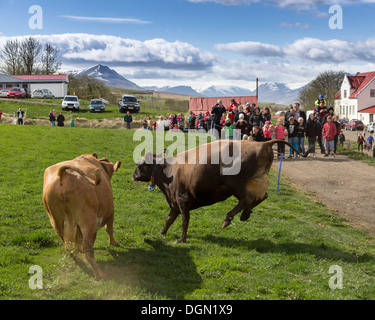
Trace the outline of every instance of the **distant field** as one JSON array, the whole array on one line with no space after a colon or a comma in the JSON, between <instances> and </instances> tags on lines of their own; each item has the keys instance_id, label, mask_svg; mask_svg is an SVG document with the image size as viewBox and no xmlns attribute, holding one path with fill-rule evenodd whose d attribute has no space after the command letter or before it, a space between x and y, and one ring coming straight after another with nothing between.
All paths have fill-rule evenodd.
<instances>
[{"instance_id":1,"label":"distant field","mask_svg":"<svg viewBox=\"0 0 375 320\"><path fill-rule=\"evenodd\" d=\"M104 119L123 118L125 114L119 112L117 105L106 105L106 111L102 113L90 113L88 107L90 101L81 100L81 106L79 111L62 111L61 103L61 99L44 100L38 99L28 99L24 100L22 99L6 100L0 99L0 110L5 114L11 115L21 107L23 111L27 111L26 117L30 119L48 119L48 116L51 109L55 109L58 115L61 111L66 119L77 118L82 118L91 120L96 119ZM164 105L158 108L146 108L141 106L141 112L138 114L133 114L133 121L140 121L145 117L151 116L154 119L161 115L165 116L174 113L180 113L180 111L174 110L172 105L171 109L167 109Z\"/></svg>"},{"instance_id":2,"label":"distant field","mask_svg":"<svg viewBox=\"0 0 375 320\"><path fill-rule=\"evenodd\" d=\"M282 182L280 195L276 193L277 174L272 170L268 199L255 209L249 221L240 223L238 215L230 227L222 231L221 225L226 213L235 206L236 200L231 198L224 202L192 211L187 244L172 244L181 236L181 217L171 228L166 237L159 235L169 210L161 191L148 192L148 183L132 182L131 176L136 166L133 160L133 151L138 142L133 141L133 131L42 127L34 126L15 126L0 124L1 145L0 200L0 299L163 299L207 300L240 299L322 300L329 299L374 299L375 273L375 244L373 238L363 231L351 228L347 222L310 197ZM114 234L121 247L109 247L105 230L99 230L95 247L95 255L99 265L109 275L107 280L95 281L91 269L77 267L66 253L60 240L51 227L42 202L43 171L50 165L92 152L113 161L122 160L122 166L112 179L115 208ZM30 290L28 283L30 278L29 267L39 265L43 271L43 290ZM340 266L343 271L343 290L331 290L328 281L333 275L328 272L332 266Z\"/></svg>"}]
</instances>

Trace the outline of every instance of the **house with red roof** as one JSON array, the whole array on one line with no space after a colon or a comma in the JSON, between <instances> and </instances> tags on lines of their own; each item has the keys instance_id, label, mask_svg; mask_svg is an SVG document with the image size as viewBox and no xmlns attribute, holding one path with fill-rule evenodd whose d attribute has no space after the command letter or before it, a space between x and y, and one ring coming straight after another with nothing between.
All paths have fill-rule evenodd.
<instances>
[{"instance_id":1,"label":"house with red roof","mask_svg":"<svg viewBox=\"0 0 375 320\"><path fill-rule=\"evenodd\" d=\"M366 125L374 121L375 121L375 72L369 72L365 73L357 73L355 76L345 75L340 89L335 98L335 114L338 114L340 118L350 120L355 119L362 120Z\"/></svg>"},{"instance_id":2,"label":"house with red roof","mask_svg":"<svg viewBox=\"0 0 375 320\"><path fill-rule=\"evenodd\" d=\"M0 90L5 89L10 89L13 87L22 87L30 94L37 89L48 89L53 93L56 98L61 98L68 94L68 86L69 80L67 74L55 75L23 75L9 76L0 74Z\"/></svg>"}]
</instances>

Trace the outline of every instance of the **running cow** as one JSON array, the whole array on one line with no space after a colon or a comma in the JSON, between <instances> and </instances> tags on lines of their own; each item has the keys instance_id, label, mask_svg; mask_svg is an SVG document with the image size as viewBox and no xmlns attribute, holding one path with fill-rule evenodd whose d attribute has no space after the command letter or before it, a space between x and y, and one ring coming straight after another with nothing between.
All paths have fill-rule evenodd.
<instances>
[{"instance_id":1,"label":"running cow","mask_svg":"<svg viewBox=\"0 0 375 320\"><path fill-rule=\"evenodd\" d=\"M83 155L73 160L60 163L47 168L44 175L43 196L43 202L50 219L51 224L55 231L64 243L66 250L70 252L75 262L81 263L81 260L74 254L77 249L84 252L87 260L93 268L96 278L99 279L104 277L104 273L99 268L94 258L94 251L93 247L98 229L105 226L108 234L110 244L116 246L118 245L113 236L113 230L114 210L112 190L110 181L114 172L122 165L120 161L114 164L105 158L98 160L95 152L91 155Z\"/></svg>"},{"instance_id":2,"label":"running cow","mask_svg":"<svg viewBox=\"0 0 375 320\"><path fill-rule=\"evenodd\" d=\"M186 240L191 210L221 202L232 196L238 198L238 204L226 216L221 228L227 227L238 213L242 212L240 220L245 221L249 219L252 209L266 199L269 180L268 175L274 158L272 146L279 141L294 149L297 154L300 154L291 144L282 140L274 140L266 142L232 141L224 140L220 140L180 153L176 157L163 159L151 153L147 153L139 162L133 176L133 181L151 182L159 187L164 194L170 207L170 212L161 234L166 234L169 228L174 222L180 213L182 217L182 237L176 242L185 242ZM229 154L235 155L238 150L237 167L232 173L223 174L225 170L229 168L228 161L225 161ZM203 165L199 159L207 159ZM307 157L307 153L301 156Z\"/></svg>"}]
</instances>

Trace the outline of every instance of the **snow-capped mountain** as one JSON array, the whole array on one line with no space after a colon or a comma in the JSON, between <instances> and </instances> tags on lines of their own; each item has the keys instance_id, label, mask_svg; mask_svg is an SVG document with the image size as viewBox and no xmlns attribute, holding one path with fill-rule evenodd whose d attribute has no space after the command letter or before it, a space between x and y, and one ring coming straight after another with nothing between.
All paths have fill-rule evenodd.
<instances>
[{"instance_id":1,"label":"snow-capped mountain","mask_svg":"<svg viewBox=\"0 0 375 320\"><path fill-rule=\"evenodd\" d=\"M299 93L302 88L296 89L290 89L285 83L280 83L268 82L260 85L258 89L258 96L260 102L271 102L279 104L286 105L291 104L297 101ZM199 94L203 96L208 97L249 96L255 96L257 91L244 88L233 86L229 87L217 86L212 86L205 89L197 90Z\"/></svg>"},{"instance_id":2,"label":"snow-capped mountain","mask_svg":"<svg viewBox=\"0 0 375 320\"><path fill-rule=\"evenodd\" d=\"M192 96L201 96L201 94L199 93L191 87L189 86L175 86L173 87L169 86L161 87L151 86L147 86L149 87L144 87L144 89L149 90L160 92L170 93L175 94L187 95Z\"/></svg>"},{"instance_id":3,"label":"snow-capped mountain","mask_svg":"<svg viewBox=\"0 0 375 320\"><path fill-rule=\"evenodd\" d=\"M201 96L210 97L218 97L245 96L249 96L254 95L252 91L248 89L235 86L210 86L212 87L205 88L198 90L198 91Z\"/></svg>"},{"instance_id":4,"label":"snow-capped mountain","mask_svg":"<svg viewBox=\"0 0 375 320\"><path fill-rule=\"evenodd\" d=\"M256 96L256 90L235 86L211 86L207 88L194 89L190 86L169 86L159 87L151 86L143 88L125 78L109 67L98 64L94 66L78 72L74 72L72 73L79 76L84 75L88 75L104 82L108 86L126 89L143 90L148 90L199 97L225 97L248 96ZM258 89L259 102L271 102L284 105L292 104L298 100L298 96L303 87L298 89L290 89L286 84L282 83L267 82L260 85Z\"/></svg>"},{"instance_id":5,"label":"snow-capped mountain","mask_svg":"<svg viewBox=\"0 0 375 320\"><path fill-rule=\"evenodd\" d=\"M97 79L104 82L107 86L120 88L127 89L132 89L141 90L143 89L133 82L130 81L119 74L115 70L111 69L107 66L104 66L100 64L93 66L84 70L74 73L75 75L80 76L86 75Z\"/></svg>"}]
</instances>

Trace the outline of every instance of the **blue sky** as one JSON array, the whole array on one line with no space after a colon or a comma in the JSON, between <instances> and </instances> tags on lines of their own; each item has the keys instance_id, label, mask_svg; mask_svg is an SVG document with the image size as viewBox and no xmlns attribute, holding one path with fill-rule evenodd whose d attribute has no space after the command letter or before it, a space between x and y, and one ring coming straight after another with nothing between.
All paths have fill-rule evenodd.
<instances>
[{"instance_id":1,"label":"blue sky","mask_svg":"<svg viewBox=\"0 0 375 320\"><path fill-rule=\"evenodd\" d=\"M294 87L307 83L321 72L328 70L343 70L351 73L375 70L375 26L373 18L375 13L375 0L350 1L298 0L174 0L102 1L0 0L0 47L8 38L32 35L43 41L51 42L60 48L63 62L63 69L70 70L85 68L97 63L107 64L129 79L142 86L151 85L187 85L197 88L213 85L236 85L254 88L254 81L257 76L261 82L282 82ZM343 11L343 29L330 30L329 21L333 15L328 12L333 3L339 4ZM39 5L43 10L43 29L29 29L29 19L34 15L29 13L31 5Z\"/></svg>"}]
</instances>

